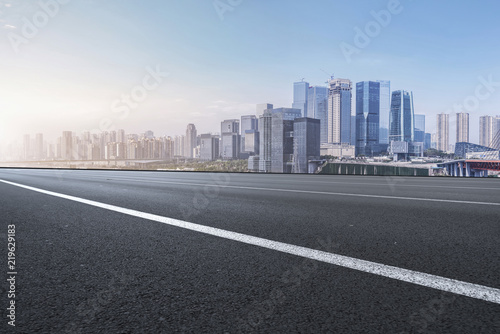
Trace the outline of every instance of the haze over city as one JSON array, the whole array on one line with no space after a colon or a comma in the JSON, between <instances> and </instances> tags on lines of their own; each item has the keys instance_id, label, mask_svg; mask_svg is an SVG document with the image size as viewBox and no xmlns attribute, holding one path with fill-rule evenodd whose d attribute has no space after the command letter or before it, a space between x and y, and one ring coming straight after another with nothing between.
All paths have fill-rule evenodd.
<instances>
[{"instance_id":1,"label":"haze over city","mask_svg":"<svg viewBox=\"0 0 500 334\"><path fill-rule=\"evenodd\" d=\"M500 31L495 16L500 6L494 1L483 1L480 5L461 2L450 4L428 1L373 1L352 6L348 3L327 1L305 2L237 2L227 8L213 1L149 1L146 5L137 1L74 1L61 2L46 23L26 37L26 17L31 23L42 8L32 1L2 1L0 16L2 31L1 45L0 110L0 142L20 140L23 134L43 133L46 139L53 140L65 130L75 131L98 130L103 119L108 119L115 126L137 134L151 129L158 135L183 134L188 123L195 123L199 133L218 132L222 120L255 113L256 103L272 103L276 107L290 107L293 99L293 83L303 78L312 85L324 85L332 73L337 78L347 78L354 82L370 80L391 80L391 91L402 89L414 92L415 114L426 114L427 132L435 132L436 113L450 113L450 144L454 143L455 104L463 105L484 80L494 83L490 96L461 110L470 114L470 142L478 142L479 116L499 114L500 90L499 46L493 42ZM151 70L162 73L161 82L127 114L113 112L113 104L132 91ZM357 29L364 30L380 11L387 10L391 6L397 9L364 45L356 44ZM357 48L358 52L345 56L346 44ZM13 38L13 34L24 37L23 41Z\"/></svg>"}]
</instances>

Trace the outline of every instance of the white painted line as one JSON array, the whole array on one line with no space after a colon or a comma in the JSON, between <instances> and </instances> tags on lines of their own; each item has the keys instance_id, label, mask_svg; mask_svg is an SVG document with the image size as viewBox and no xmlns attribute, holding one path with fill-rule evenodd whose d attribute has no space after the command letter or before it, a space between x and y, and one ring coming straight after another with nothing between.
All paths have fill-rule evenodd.
<instances>
[{"instance_id":1,"label":"white painted line","mask_svg":"<svg viewBox=\"0 0 500 334\"><path fill-rule=\"evenodd\" d=\"M162 223L222 238L273 250L335 265L402 281L426 287L500 304L500 289L493 288L420 272L410 270L326 252L243 234L184 221L111 205L81 198L45 190L11 182L0 179L0 182L37 192L65 199L132 216Z\"/></svg>"},{"instance_id":2,"label":"white painted line","mask_svg":"<svg viewBox=\"0 0 500 334\"><path fill-rule=\"evenodd\" d=\"M105 179L121 181L128 181L144 183L170 184L207 187L230 188L236 189L255 190L282 192L302 193L315 194L328 195L345 196L358 197L379 198L388 199L407 200L416 201L439 202L466 204L485 205L500 206L500 203L488 202L482 202L466 201L442 199L421 198L405 197L396 196L376 195L345 193L328 192L304 190L289 189L269 188L238 186L211 184L206 184L186 182L160 181L155 181L146 179L130 178L118 177L108 176L110 177L96 178L89 177L81 178L86 180L91 179L101 180Z\"/></svg>"}]
</instances>

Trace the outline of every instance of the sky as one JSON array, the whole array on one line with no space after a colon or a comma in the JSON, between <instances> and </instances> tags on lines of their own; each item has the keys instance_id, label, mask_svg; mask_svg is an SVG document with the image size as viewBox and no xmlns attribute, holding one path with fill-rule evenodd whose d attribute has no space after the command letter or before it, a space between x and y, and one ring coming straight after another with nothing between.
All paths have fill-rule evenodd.
<instances>
[{"instance_id":1,"label":"sky","mask_svg":"<svg viewBox=\"0 0 500 334\"><path fill-rule=\"evenodd\" d=\"M455 113L460 110L470 114L471 142L478 142L479 115L500 115L500 25L498 21L500 3L494 0L474 1L397 0L349 1L324 0L312 1L277 0L40 0L0 0L0 143L5 144L26 134L44 133L46 139L53 140L66 130L78 132L125 129L128 134L153 130L157 136L184 134L188 123L195 123L199 133L219 132L222 120L255 113L255 104L272 103L276 107L292 107L293 82L303 79L313 85L324 85L331 75L356 82L370 80L391 80L391 90L408 90L414 93L415 114L426 114L426 132L435 132L436 114L443 112L450 113L450 143L455 141Z\"/></svg>"}]
</instances>

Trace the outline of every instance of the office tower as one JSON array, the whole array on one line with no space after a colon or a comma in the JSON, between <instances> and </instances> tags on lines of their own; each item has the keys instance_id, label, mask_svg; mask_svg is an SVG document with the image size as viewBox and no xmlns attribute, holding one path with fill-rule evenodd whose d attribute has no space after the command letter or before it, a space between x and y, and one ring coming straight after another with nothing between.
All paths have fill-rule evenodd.
<instances>
[{"instance_id":1,"label":"office tower","mask_svg":"<svg viewBox=\"0 0 500 334\"><path fill-rule=\"evenodd\" d=\"M391 98L390 81L386 80L376 80L376 82L380 83L380 96L379 119L380 124L379 135L379 143L385 146L387 146L383 144L389 144L389 121L391 106Z\"/></svg>"},{"instance_id":2,"label":"office tower","mask_svg":"<svg viewBox=\"0 0 500 334\"><path fill-rule=\"evenodd\" d=\"M380 82L365 81L356 83L356 155L372 156L376 154L380 153L379 142L379 131L380 125L379 121L380 105Z\"/></svg>"},{"instance_id":3,"label":"office tower","mask_svg":"<svg viewBox=\"0 0 500 334\"><path fill-rule=\"evenodd\" d=\"M301 117L308 117L308 97L309 83L302 81L300 82L295 82L294 84L293 99L292 108L299 109L301 110Z\"/></svg>"},{"instance_id":4,"label":"office tower","mask_svg":"<svg viewBox=\"0 0 500 334\"><path fill-rule=\"evenodd\" d=\"M218 159L219 155L219 137L211 134L202 134L200 137L200 161L213 161Z\"/></svg>"},{"instance_id":5,"label":"office tower","mask_svg":"<svg viewBox=\"0 0 500 334\"><path fill-rule=\"evenodd\" d=\"M356 115L351 115L351 134L350 145L355 147L356 145Z\"/></svg>"},{"instance_id":6,"label":"office tower","mask_svg":"<svg viewBox=\"0 0 500 334\"><path fill-rule=\"evenodd\" d=\"M320 157L320 120L311 118L307 118L298 118L294 120L293 129L293 167L292 171L295 173L308 173L308 160L318 160Z\"/></svg>"},{"instance_id":7,"label":"office tower","mask_svg":"<svg viewBox=\"0 0 500 334\"><path fill-rule=\"evenodd\" d=\"M267 109L259 118L259 171L267 173L271 171L271 160L272 126L272 109Z\"/></svg>"},{"instance_id":8,"label":"office tower","mask_svg":"<svg viewBox=\"0 0 500 334\"><path fill-rule=\"evenodd\" d=\"M311 86L308 90L308 99L307 111L308 115L306 117L314 118L320 120L321 132L321 142L326 144L328 131L327 130L327 121L328 99L328 88L323 86Z\"/></svg>"},{"instance_id":9,"label":"office tower","mask_svg":"<svg viewBox=\"0 0 500 334\"><path fill-rule=\"evenodd\" d=\"M73 143L72 132L70 131L63 131L63 133L61 139L61 156L62 160L72 160L73 158Z\"/></svg>"},{"instance_id":10,"label":"office tower","mask_svg":"<svg viewBox=\"0 0 500 334\"><path fill-rule=\"evenodd\" d=\"M34 155L36 160L41 160L45 158L44 150L43 135L44 134L39 133L35 135L35 140Z\"/></svg>"},{"instance_id":11,"label":"office tower","mask_svg":"<svg viewBox=\"0 0 500 334\"><path fill-rule=\"evenodd\" d=\"M125 130L121 129L120 128L117 132L117 142L121 143L125 143L126 141Z\"/></svg>"},{"instance_id":12,"label":"office tower","mask_svg":"<svg viewBox=\"0 0 500 334\"><path fill-rule=\"evenodd\" d=\"M427 149L431 148L432 142L432 137L430 133L425 133L424 138L424 150L429 150Z\"/></svg>"},{"instance_id":13,"label":"office tower","mask_svg":"<svg viewBox=\"0 0 500 334\"><path fill-rule=\"evenodd\" d=\"M293 154L293 127L294 121L287 118L284 112L272 112L271 129L271 172L276 173L291 173Z\"/></svg>"},{"instance_id":14,"label":"office tower","mask_svg":"<svg viewBox=\"0 0 500 334\"><path fill-rule=\"evenodd\" d=\"M415 123L415 129L418 130L423 131L425 134L425 115L423 114L416 114L414 115Z\"/></svg>"},{"instance_id":15,"label":"office tower","mask_svg":"<svg viewBox=\"0 0 500 334\"><path fill-rule=\"evenodd\" d=\"M447 152L449 149L449 114L442 113L437 115L437 119L436 128L437 132L436 145L437 150L444 151L442 152Z\"/></svg>"},{"instance_id":16,"label":"office tower","mask_svg":"<svg viewBox=\"0 0 500 334\"><path fill-rule=\"evenodd\" d=\"M186 131L185 148L185 154L186 158L193 158L194 156L194 149L197 145L196 144L197 136L197 132L196 128L194 124L188 124L187 127Z\"/></svg>"},{"instance_id":17,"label":"office tower","mask_svg":"<svg viewBox=\"0 0 500 334\"><path fill-rule=\"evenodd\" d=\"M392 92L391 103L391 110L389 120L389 142L394 142L401 141L410 142L414 141L414 117L413 96L412 92L401 90Z\"/></svg>"},{"instance_id":18,"label":"office tower","mask_svg":"<svg viewBox=\"0 0 500 334\"><path fill-rule=\"evenodd\" d=\"M457 116L456 127L456 142L469 142L469 114L467 113L457 113L456 116Z\"/></svg>"},{"instance_id":19,"label":"office tower","mask_svg":"<svg viewBox=\"0 0 500 334\"><path fill-rule=\"evenodd\" d=\"M250 155L250 156L255 155L259 155L259 131L253 130L246 130L244 136L245 141L244 152ZM243 137L242 135L242 139L243 141Z\"/></svg>"},{"instance_id":20,"label":"office tower","mask_svg":"<svg viewBox=\"0 0 500 334\"><path fill-rule=\"evenodd\" d=\"M250 152L245 149L246 145L246 132L249 131L258 131L258 120L256 116L254 115L243 115L245 116L241 116L241 146L240 151L242 154L246 154L248 156ZM255 148L254 150L253 148L251 152L255 152Z\"/></svg>"},{"instance_id":21,"label":"office tower","mask_svg":"<svg viewBox=\"0 0 500 334\"><path fill-rule=\"evenodd\" d=\"M182 136L175 136L174 139L174 156L177 157L185 157L185 136L181 135Z\"/></svg>"},{"instance_id":22,"label":"office tower","mask_svg":"<svg viewBox=\"0 0 500 334\"><path fill-rule=\"evenodd\" d=\"M350 143L351 119L352 81L346 79L329 79L328 104L327 127L327 143Z\"/></svg>"},{"instance_id":23,"label":"office tower","mask_svg":"<svg viewBox=\"0 0 500 334\"><path fill-rule=\"evenodd\" d=\"M425 141L425 115L421 114L415 114L414 117L414 122L415 126L414 131L414 141L424 143Z\"/></svg>"},{"instance_id":24,"label":"office tower","mask_svg":"<svg viewBox=\"0 0 500 334\"><path fill-rule=\"evenodd\" d=\"M221 135L220 154L223 160L239 159L241 145L240 142L240 133L239 135L240 121L237 119L231 119L229 120L224 120L221 124Z\"/></svg>"},{"instance_id":25,"label":"office tower","mask_svg":"<svg viewBox=\"0 0 500 334\"><path fill-rule=\"evenodd\" d=\"M267 110L273 109L273 104L265 103L263 104L257 104L256 107L256 115L259 117L264 114L264 111Z\"/></svg>"},{"instance_id":26,"label":"office tower","mask_svg":"<svg viewBox=\"0 0 500 334\"><path fill-rule=\"evenodd\" d=\"M291 173L293 150L293 120L300 118L301 113L300 109L288 108L267 109L264 114L259 117L259 171L264 172ZM290 136L285 138L284 136Z\"/></svg>"},{"instance_id":27,"label":"office tower","mask_svg":"<svg viewBox=\"0 0 500 334\"><path fill-rule=\"evenodd\" d=\"M479 134L479 145L489 147L492 141L493 135L493 121L494 121L493 117L489 116L482 116L480 117Z\"/></svg>"}]
</instances>

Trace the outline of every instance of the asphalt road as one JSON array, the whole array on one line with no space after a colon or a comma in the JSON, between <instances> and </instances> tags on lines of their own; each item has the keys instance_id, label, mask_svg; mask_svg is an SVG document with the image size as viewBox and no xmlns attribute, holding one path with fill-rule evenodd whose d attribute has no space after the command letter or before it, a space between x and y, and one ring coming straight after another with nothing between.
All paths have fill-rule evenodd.
<instances>
[{"instance_id":1,"label":"asphalt road","mask_svg":"<svg viewBox=\"0 0 500 334\"><path fill-rule=\"evenodd\" d=\"M19 333L435 333L500 333L500 179L475 179L247 174L213 174L207 173L0 169L0 211L3 258L7 265L7 225L15 225L16 253L16 328L7 325L8 289L6 264L4 268L1 303L4 314L0 328ZM307 249L345 256L347 265L339 265L311 259ZM371 272L372 263L390 266L401 279ZM421 285L408 282L406 269L421 274L432 274ZM464 282L473 284L471 296L448 292ZM474 287L492 288L493 300L488 300ZM456 280L439 287L441 277ZM195 223L194 230L174 224ZM205 226L207 231L221 231L221 237L205 233ZM271 246L251 244L265 239ZM285 253L288 248L301 253L297 255ZM352 270L351 262L361 267ZM40 193L39 189L56 194Z\"/></svg>"}]
</instances>

